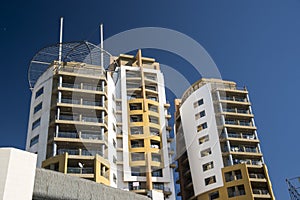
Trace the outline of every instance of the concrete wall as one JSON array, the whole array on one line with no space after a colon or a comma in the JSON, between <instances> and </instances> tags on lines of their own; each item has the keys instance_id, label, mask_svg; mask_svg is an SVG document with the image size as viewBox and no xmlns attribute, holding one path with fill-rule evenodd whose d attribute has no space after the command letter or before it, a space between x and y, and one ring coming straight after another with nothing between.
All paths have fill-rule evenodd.
<instances>
[{"instance_id":1,"label":"concrete wall","mask_svg":"<svg viewBox=\"0 0 300 200\"><path fill-rule=\"evenodd\" d=\"M114 200L118 199L127 200L149 200L148 197L136 194L135 193L113 188L108 186L91 181L56 172L43 169L36 169L35 183L34 185L33 200Z\"/></svg>"},{"instance_id":2,"label":"concrete wall","mask_svg":"<svg viewBox=\"0 0 300 200\"><path fill-rule=\"evenodd\" d=\"M27 200L31 200L34 182L35 170L37 156L34 154L20 150L12 148L0 148L0 200L20 200L18 199Z\"/></svg>"}]
</instances>

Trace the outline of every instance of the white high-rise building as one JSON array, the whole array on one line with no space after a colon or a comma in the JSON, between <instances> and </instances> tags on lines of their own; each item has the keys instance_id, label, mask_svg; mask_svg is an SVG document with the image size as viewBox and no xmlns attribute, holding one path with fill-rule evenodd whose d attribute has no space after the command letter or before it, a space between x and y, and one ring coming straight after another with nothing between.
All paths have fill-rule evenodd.
<instances>
[{"instance_id":1,"label":"white high-rise building","mask_svg":"<svg viewBox=\"0 0 300 200\"><path fill-rule=\"evenodd\" d=\"M175 102L176 110L176 136L179 179L178 180L181 189L179 194L183 200L193 199L204 200L223 199L221 200L233 199L248 200L275 199L267 168L264 162L257 133L248 92L245 88L238 88L234 82L215 79L201 79L188 88L183 95L181 100L177 99Z\"/></svg>"}]
</instances>

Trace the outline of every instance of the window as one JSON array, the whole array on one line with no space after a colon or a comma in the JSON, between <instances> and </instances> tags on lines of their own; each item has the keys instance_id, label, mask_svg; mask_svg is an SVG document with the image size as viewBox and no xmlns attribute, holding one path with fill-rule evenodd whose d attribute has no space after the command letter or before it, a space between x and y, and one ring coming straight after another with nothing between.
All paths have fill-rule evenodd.
<instances>
[{"instance_id":1,"label":"window","mask_svg":"<svg viewBox=\"0 0 300 200\"><path fill-rule=\"evenodd\" d=\"M32 123L32 130L33 130L39 126L40 124L41 118L38 119Z\"/></svg>"},{"instance_id":2,"label":"window","mask_svg":"<svg viewBox=\"0 0 300 200\"><path fill-rule=\"evenodd\" d=\"M115 156L113 156L113 163L115 163L116 165L117 160Z\"/></svg>"},{"instance_id":3,"label":"window","mask_svg":"<svg viewBox=\"0 0 300 200\"><path fill-rule=\"evenodd\" d=\"M163 174L162 169L152 169L152 177L163 177Z\"/></svg>"},{"instance_id":4,"label":"window","mask_svg":"<svg viewBox=\"0 0 300 200\"><path fill-rule=\"evenodd\" d=\"M156 153L152 153L151 155L152 159L152 161L159 162L161 162L161 155Z\"/></svg>"},{"instance_id":5,"label":"window","mask_svg":"<svg viewBox=\"0 0 300 200\"><path fill-rule=\"evenodd\" d=\"M210 176L212 177L205 178L205 185L209 185L215 183L216 183L216 179L215 176Z\"/></svg>"},{"instance_id":6,"label":"window","mask_svg":"<svg viewBox=\"0 0 300 200\"><path fill-rule=\"evenodd\" d=\"M201 152L201 157L204 157L210 155L212 153L210 148L207 149L202 151Z\"/></svg>"},{"instance_id":7,"label":"window","mask_svg":"<svg viewBox=\"0 0 300 200\"><path fill-rule=\"evenodd\" d=\"M131 135L143 134L143 127L139 126L137 127L131 127L130 130Z\"/></svg>"},{"instance_id":8,"label":"window","mask_svg":"<svg viewBox=\"0 0 300 200\"><path fill-rule=\"evenodd\" d=\"M241 170L236 170L234 171L226 172L225 175L225 181L228 182L236 180L242 179L242 177Z\"/></svg>"},{"instance_id":9,"label":"window","mask_svg":"<svg viewBox=\"0 0 300 200\"><path fill-rule=\"evenodd\" d=\"M38 111L42 109L42 102L40 103L36 106L34 108L34 114L38 112Z\"/></svg>"},{"instance_id":10,"label":"window","mask_svg":"<svg viewBox=\"0 0 300 200\"><path fill-rule=\"evenodd\" d=\"M213 192L209 194L209 200L214 200L219 198L219 192L217 191L215 192Z\"/></svg>"},{"instance_id":11,"label":"window","mask_svg":"<svg viewBox=\"0 0 300 200\"><path fill-rule=\"evenodd\" d=\"M146 176L146 169L143 167L131 167L131 176Z\"/></svg>"},{"instance_id":12,"label":"window","mask_svg":"<svg viewBox=\"0 0 300 200\"><path fill-rule=\"evenodd\" d=\"M154 105L150 104L148 104L148 108L149 110L154 112L158 112L158 107Z\"/></svg>"},{"instance_id":13,"label":"window","mask_svg":"<svg viewBox=\"0 0 300 200\"><path fill-rule=\"evenodd\" d=\"M202 99L198 100L198 101L194 103L194 108L198 107L199 106L204 104L204 100Z\"/></svg>"},{"instance_id":14,"label":"window","mask_svg":"<svg viewBox=\"0 0 300 200\"><path fill-rule=\"evenodd\" d=\"M113 145L115 149L116 147L116 142L114 138L113 140Z\"/></svg>"},{"instance_id":15,"label":"window","mask_svg":"<svg viewBox=\"0 0 300 200\"><path fill-rule=\"evenodd\" d=\"M207 122L203 123L198 126L197 127L197 132L201 132L200 131L207 128L207 123L205 123Z\"/></svg>"},{"instance_id":16,"label":"window","mask_svg":"<svg viewBox=\"0 0 300 200\"><path fill-rule=\"evenodd\" d=\"M30 140L30 147L31 147L36 144L38 143L39 139L39 135L38 135L34 137Z\"/></svg>"},{"instance_id":17,"label":"window","mask_svg":"<svg viewBox=\"0 0 300 200\"><path fill-rule=\"evenodd\" d=\"M133 103L129 105L131 111L132 110L142 110L142 104L140 103Z\"/></svg>"},{"instance_id":18,"label":"window","mask_svg":"<svg viewBox=\"0 0 300 200\"><path fill-rule=\"evenodd\" d=\"M149 122L157 124L159 124L159 122L158 118L153 116L149 116Z\"/></svg>"},{"instance_id":19,"label":"window","mask_svg":"<svg viewBox=\"0 0 300 200\"><path fill-rule=\"evenodd\" d=\"M42 95L44 91L43 87L41 88L36 92L35 99Z\"/></svg>"},{"instance_id":20,"label":"window","mask_svg":"<svg viewBox=\"0 0 300 200\"><path fill-rule=\"evenodd\" d=\"M209 136L207 135L204 136L199 138L199 143L200 145L208 141L209 141Z\"/></svg>"},{"instance_id":21,"label":"window","mask_svg":"<svg viewBox=\"0 0 300 200\"><path fill-rule=\"evenodd\" d=\"M204 110L196 114L195 115L195 119L197 120L205 116L206 116L205 110Z\"/></svg>"},{"instance_id":22,"label":"window","mask_svg":"<svg viewBox=\"0 0 300 200\"><path fill-rule=\"evenodd\" d=\"M237 185L239 186L234 186L227 188L228 197L230 198L232 197L244 195L246 194L245 192L244 185Z\"/></svg>"},{"instance_id":23,"label":"window","mask_svg":"<svg viewBox=\"0 0 300 200\"><path fill-rule=\"evenodd\" d=\"M142 115L131 115L130 118L130 122L142 122Z\"/></svg>"},{"instance_id":24,"label":"window","mask_svg":"<svg viewBox=\"0 0 300 200\"><path fill-rule=\"evenodd\" d=\"M114 172L113 174L113 180L115 184L117 180L117 178L115 174Z\"/></svg>"},{"instance_id":25,"label":"window","mask_svg":"<svg viewBox=\"0 0 300 200\"><path fill-rule=\"evenodd\" d=\"M198 114L200 114L200 118L204 117L206 115L205 110L202 111Z\"/></svg>"},{"instance_id":26,"label":"window","mask_svg":"<svg viewBox=\"0 0 300 200\"><path fill-rule=\"evenodd\" d=\"M212 161L208 163L207 163L202 166L204 172L205 171L206 171L214 168L213 161Z\"/></svg>"},{"instance_id":27,"label":"window","mask_svg":"<svg viewBox=\"0 0 300 200\"><path fill-rule=\"evenodd\" d=\"M145 154L143 153L131 153L131 160L134 161L141 161L145 160Z\"/></svg>"}]
</instances>

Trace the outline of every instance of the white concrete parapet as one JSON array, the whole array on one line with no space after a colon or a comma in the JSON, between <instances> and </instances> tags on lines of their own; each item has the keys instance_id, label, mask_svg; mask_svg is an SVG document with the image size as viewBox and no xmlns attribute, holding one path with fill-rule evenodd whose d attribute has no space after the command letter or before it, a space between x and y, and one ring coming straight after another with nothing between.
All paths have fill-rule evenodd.
<instances>
[{"instance_id":1,"label":"white concrete parapet","mask_svg":"<svg viewBox=\"0 0 300 200\"><path fill-rule=\"evenodd\" d=\"M36 163L37 157L35 154L16 149L12 148L0 148L0 200L15 200L19 199L26 200L32 200L33 190L35 177Z\"/></svg>"}]
</instances>

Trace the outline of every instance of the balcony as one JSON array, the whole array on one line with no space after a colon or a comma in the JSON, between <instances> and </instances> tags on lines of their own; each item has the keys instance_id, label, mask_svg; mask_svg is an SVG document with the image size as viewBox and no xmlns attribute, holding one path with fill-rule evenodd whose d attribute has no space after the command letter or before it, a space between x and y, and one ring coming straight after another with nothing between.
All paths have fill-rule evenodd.
<instances>
[{"instance_id":1,"label":"balcony","mask_svg":"<svg viewBox=\"0 0 300 200\"><path fill-rule=\"evenodd\" d=\"M83 149L81 153L81 155L86 156L96 156L96 154L97 154L103 157L104 155L102 151L98 150L89 150Z\"/></svg>"},{"instance_id":2,"label":"balcony","mask_svg":"<svg viewBox=\"0 0 300 200\"><path fill-rule=\"evenodd\" d=\"M144 146L144 144L140 143L133 143L135 144L131 144L131 148L143 148Z\"/></svg>"},{"instance_id":3,"label":"balcony","mask_svg":"<svg viewBox=\"0 0 300 200\"><path fill-rule=\"evenodd\" d=\"M156 86L145 86L146 91L147 90L150 90L156 92L157 92L157 90Z\"/></svg>"},{"instance_id":4,"label":"balcony","mask_svg":"<svg viewBox=\"0 0 300 200\"><path fill-rule=\"evenodd\" d=\"M241 146L231 146L231 152L241 152L256 153L261 153L259 152L258 151L256 147L254 147L244 146L240 145Z\"/></svg>"},{"instance_id":5,"label":"balcony","mask_svg":"<svg viewBox=\"0 0 300 200\"><path fill-rule=\"evenodd\" d=\"M223 108L223 112L231 113L242 114L246 114L251 115L250 111L245 109L231 108Z\"/></svg>"},{"instance_id":6,"label":"balcony","mask_svg":"<svg viewBox=\"0 0 300 200\"><path fill-rule=\"evenodd\" d=\"M244 128L255 129L257 128L253 126L251 121L249 120L250 121L246 120L239 120L229 119L225 119L225 125L229 127L234 127L238 126L240 128Z\"/></svg>"},{"instance_id":7,"label":"balcony","mask_svg":"<svg viewBox=\"0 0 300 200\"><path fill-rule=\"evenodd\" d=\"M99 91L104 92L104 88L103 88L100 86L96 86L91 84L85 83L77 84L79 83L62 83L62 87L64 88L75 89L85 90L94 91Z\"/></svg>"},{"instance_id":8,"label":"balcony","mask_svg":"<svg viewBox=\"0 0 300 200\"><path fill-rule=\"evenodd\" d=\"M233 159L233 163L236 164L245 164L249 165L262 166L263 162L262 164L262 161L258 160L244 159Z\"/></svg>"},{"instance_id":9,"label":"balcony","mask_svg":"<svg viewBox=\"0 0 300 200\"><path fill-rule=\"evenodd\" d=\"M58 132L57 136L61 138L79 138L79 136L77 132Z\"/></svg>"},{"instance_id":10,"label":"balcony","mask_svg":"<svg viewBox=\"0 0 300 200\"><path fill-rule=\"evenodd\" d=\"M240 133L232 132L228 132L228 138L235 138L240 139L253 140L257 140L254 134L252 133ZM226 134L222 133L222 136L225 137L225 135Z\"/></svg>"},{"instance_id":11,"label":"balcony","mask_svg":"<svg viewBox=\"0 0 300 200\"><path fill-rule=\"evenodd\" d=\"M79 150L75 149L59 149L57 152L58 155L62 155L66 153L68 153L70 155L79 155Z\"/></svg>"},{"instance_id":12,"label":"balcony","mask_svg":"<svg viewBox=\"0 0 300 200\"><path fill-rule=\"evenodd\" d=\"M266 189L253 188L252 190L254 195L254 197L265 197L270 198L271 197L269 191Z\"/></svg>"},{"instance_id":13,"label":"balcony","mask_svg":"<svg viewBox=\"0 0 300 200\"><path fill-rule=\"evenodd\" d=\"M59 117L58 121L59 120L62 120L76 122L80 122L97 123L105 123L107 122L103 119L95 117L83 116L79 117L81 116L77 114L67 113L62 113Z\"/></svg>"},{"instance_id":14,"label":"balcony","mask_svg":"<svg viewBox=\"0 0 300 200\"><path fill-rule=\"evenodd\" d=\"M75 66L64 66L59 69L59 73L64 72L72 73L76 74L77 77L79 75L77 74L85 75L94 76L98 78L100 77L98 76L102 76L104 75L103 70L103 69L99 68L101 69L96 69L83 67L74 65Z\"/></svg>"},{"instance_id":15,"label":"balcony","mask_svg":"<svg viewBox=\"0 0 300 200\"><path fill-rule=\"evenodd\" d=\"M265 178L264 174L262 174L250 173L249 176L250 178L259 179L264 179Z\"/></svg>"},{"instance_id":16,"label":"balcony","mask_svg":"<svg viewBox=\"0 0 300 200\"><path fill-rule=\"evenodd\" d=\"M81 137L82 139L97 140L102 140L104 139L103 135L100 134L102 133L97 134L94 132L89 132L91 133L86 132L82 132L84 133L81 133Z\"/></svg>"},{"instance_id":17,"label":"balcony","mask_svg":"<svg viewBox=\"0 0 300 200\"><path fill-rule=\"evenodd\" d=\"M97 154L103 157L104 155L102 151L98 150L92 150L82 149L81 151L77 149L59 149L57 152L58 155L64 155L62 154L68 153L68 155L72 155L85 156L95 156Z\"/></svg>"},{"instance_id":18,"label":"balcony","mask_svg":"<svg viewBox=\"0 0 300 200\"><path fill-rule=\"evenodd\" d=\"M246 96L245 98L233 96L220 96L220 100L223 101L230 101L236 103L250 103L248 102Z\"/></svg>"},{"instance_id":19,"label":"balcony","mask_svg":"<svg viewBox=\"0 0 300 200\"><path fill-rule=\"evenodd\" d=\"M86 167L82 168L78 167L67 167L67 173L76 174L94 174L94 169L91 167Z\"/></svg>"},{"instance_id":20,"label":"balcony","mask_svg":"<svg viewBox=\"0 0 300 200\"><path fill-rule=\"evenodd\" d=\"M104 140L104 136L100 133L96 132L83 132L81 133L81 137L78 136L80 135L76 132L58 132L57 137L60 138L66 138L77 139L81 138L79 139L96 140Z\"/></svg>"}]
</instances>

